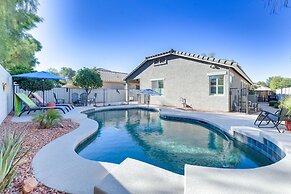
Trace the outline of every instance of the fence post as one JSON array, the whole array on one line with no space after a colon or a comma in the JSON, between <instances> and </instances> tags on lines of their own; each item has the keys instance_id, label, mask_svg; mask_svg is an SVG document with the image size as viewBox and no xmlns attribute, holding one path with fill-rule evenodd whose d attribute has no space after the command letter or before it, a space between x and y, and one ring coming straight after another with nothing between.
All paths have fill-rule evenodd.
<instances>
[{"instance_id":1,"label":"fence post","mask_svg":"<svg viewBox=\"0 0 291 194\"><path fill-rule=\"evenodd\" d=\"M246 106L246 114L249 114L249 98L248 100L249 93L249 89L247 86L246 91L246 104L245 102Z\"/></svg>"},{"instance_id":2,"label":"fence post","mask_svg":"<svg viewBox=\"0 0 291 194\"><path fill-rule=\"evenodd\" d=\"M128 105L129 103L129 85L127 81L126 83L125 88L126 92L125 90L126 94L126 101Z\"/></svg>"},{"instance_id":3,"label":"fence post","mask_svg":"<svg viewBox=\"0 0 291 194\"><path fill-rule=\"evenodd\" d=\"M103 106L105 106L105 100L106 100L105 96L106 92L104 87L103 89Z\"/></svg>"}]
</instances>

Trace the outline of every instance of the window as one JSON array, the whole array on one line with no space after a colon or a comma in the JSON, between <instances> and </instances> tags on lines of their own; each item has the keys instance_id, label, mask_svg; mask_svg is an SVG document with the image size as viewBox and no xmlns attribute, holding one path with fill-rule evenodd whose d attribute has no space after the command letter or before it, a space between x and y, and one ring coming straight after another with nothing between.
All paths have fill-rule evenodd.
<instances>
[{"instance_id":1,"label":"window","mask_svg":"<svg viewBox=\"0 0 291 194\"><path fill-rule=\"evenodd\" d=\"M153 63L154 63L155 67L156 66L167 64L167 61L165 57L163 57L155 59Z\"/></svg>"},{"instance_id":2,"label":"window","mask_svg":"<svg viewBox=\"0 0 291 194\"><path fill-rule=\"evenodd\" d=\"M220 76L210 76L209 79L210 91L210 95L220 95L224 94L224 76L222 75L218 75Z\"/></svg>"},{"instance_id":3,"label":"window","mask_svg":"<svg viewBox=\"0 0 291 194\"><path fill-rule=\"evenodd\" d=\"M160 93L162 96L164 93L164 80L153 80L152 83L152 90L153 90Z\"/></svg>"}]
</instances>

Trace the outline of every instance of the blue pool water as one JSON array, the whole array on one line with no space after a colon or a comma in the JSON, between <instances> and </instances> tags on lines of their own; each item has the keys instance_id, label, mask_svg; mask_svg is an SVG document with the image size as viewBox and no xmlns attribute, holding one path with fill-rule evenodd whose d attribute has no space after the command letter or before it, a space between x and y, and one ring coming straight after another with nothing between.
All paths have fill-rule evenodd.
<instances>
[{"instance_id":1,"label":"blue pool water","mask_svg":"<svg viewBox=\"0 0 291 194\"><path fill-rule=\"evenodd\" d=\"M272 163L268 158L245 145L233 140L228 140L224 135L208 125L200 123L193 123L161 119L158 112L150 111L139 109L128 109L126 110L116 110L96 112L88 115L89 118L96 120L99 124L99 129L96 134L80 145L76 150L79 155L83 157L91 160L115 163L120 163L128 157L143 161L179 174L184 174L184 164L223 168L234 168L238 169L253 168L268 165Z\"/></svg>"}]
</instances>

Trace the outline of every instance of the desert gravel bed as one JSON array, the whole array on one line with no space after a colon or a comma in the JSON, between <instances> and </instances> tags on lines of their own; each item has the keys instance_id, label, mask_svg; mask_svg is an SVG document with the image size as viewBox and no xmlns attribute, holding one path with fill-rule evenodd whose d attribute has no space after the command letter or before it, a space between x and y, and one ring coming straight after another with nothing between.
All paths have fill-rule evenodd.
<instances>
[{"instance_id":1,"label":"desert gravel bed","mask_svg":"<svg viewBox=\"0 0 291 194\"><path fill-rule=\"evenodd\" d=\"M53 140L77 128L79 124L74 123L69 120L62 120L62 127L50 129L38 129L37 125L30 122L16 123L11 121L13 115L8 115L7 117L0 126L0 137L2 142L3 135L5 130L16 130L20 133L24 128L26 131L25 142L23 148L23 152L28 149L31 149L28 155L21 161L21 165L17 169L17 175L5 192L7 194L11 194L22 193L22 182L29 177L34 177L32 172L32 168L31 163L33 158L39 149L40 149L44 146ZM37 188L32 193L63 193L45 186L39 182Z\"/></svg>"}]
</instances>

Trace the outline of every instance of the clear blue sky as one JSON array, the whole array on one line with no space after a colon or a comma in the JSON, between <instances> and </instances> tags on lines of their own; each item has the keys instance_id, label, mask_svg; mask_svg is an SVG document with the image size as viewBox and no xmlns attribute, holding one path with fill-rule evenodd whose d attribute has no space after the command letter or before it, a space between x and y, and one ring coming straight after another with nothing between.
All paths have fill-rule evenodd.
<instances>
[{"instance_id":1,"label":"clear blue sky","mask_svg":"<svg viewBox=\"0 0 291 194\"><path fill-rule=\"evenodd\" d=\"M153 0L46 0L40 0L39 15L45 19L32 33L43 45L43 49L37 55L41 64L36 69L45 70L50 67L59 68L63 66L67 66L77 69L85 66L90 67L96 66L118 71L129 72L142 62L146 56L172 49L198 54L205 53L216 53L216 57L222 58L233 59L241 65L253 81L264 80L270 76L279 75L291 78L291 8L281 9L278 14L270 14L270 10L265 5L266 0Z\"/></svg>"}]
</instances>

